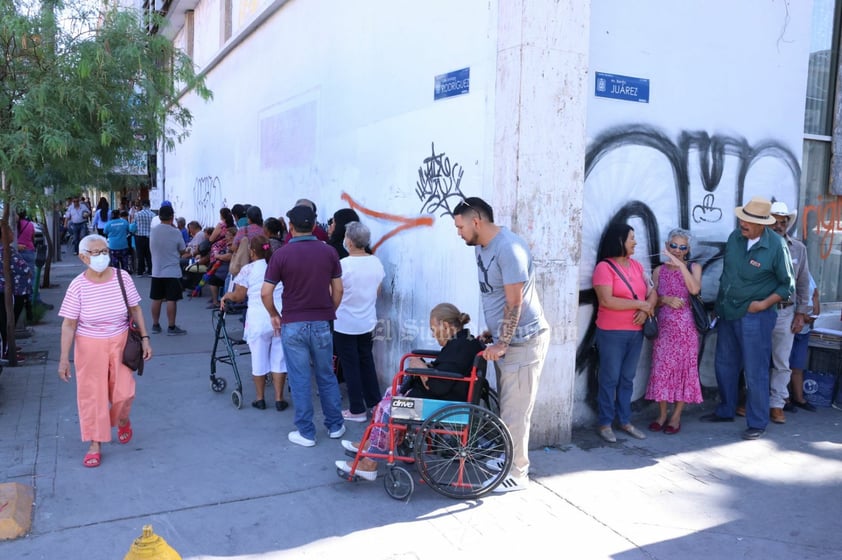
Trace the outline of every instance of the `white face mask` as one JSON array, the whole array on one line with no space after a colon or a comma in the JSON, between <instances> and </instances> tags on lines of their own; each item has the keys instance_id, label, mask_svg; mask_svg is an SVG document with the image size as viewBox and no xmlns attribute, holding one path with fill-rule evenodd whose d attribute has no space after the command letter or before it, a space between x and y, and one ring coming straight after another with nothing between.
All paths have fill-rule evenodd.
<instances>
[{"instance_id":1,"label":"white face mask","mask_svg":"<svg viewBox=\"0 0 842 560\"><path fill-rule=\"evenodd\" d=\"M96 272L99 273L103 272L110 264L110 258L108 254L99 255L91 256L90 259L89 267Z\"/></svg>"}]
</instances>

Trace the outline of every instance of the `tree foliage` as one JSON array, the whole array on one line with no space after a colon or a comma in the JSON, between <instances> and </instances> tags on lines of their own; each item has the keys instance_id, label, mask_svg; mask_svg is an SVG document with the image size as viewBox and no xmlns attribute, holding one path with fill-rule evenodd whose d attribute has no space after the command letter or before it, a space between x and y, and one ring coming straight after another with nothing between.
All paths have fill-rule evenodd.
<instances>
[{"instance_id":1,"label":"tree foliage","mask_svg":"<svg viewBox=\"0 0 842 560\"><path fill-rule=\"evenodd\" d=\"M90 0L0 0L0 171L4 176L2 197L3 211L0 227L4 254L9 254L12 231L9 224L10 208L20 201L49 208L44 188L48 186L59 200L88 186L111 191L110 178L135 174L138 168L145 168L147 156L158 144L169 150L189 134L192 114L180 101L189 90L208 101L212 96L201 76L196 74L192 61L164 36L146 30L164 26L160 18ZM8 349L14 366L14 314L11 309L11 289L6 290ZM2 264L7 287L12 286L9 258Z\"/></svg>"},{"instance_id":2,"label":"tree foliage","mask_svg":"<svg viewBox=\"0 0 842 560\"><path fill-rule=\"evenodd\" d=\"M50 1L34 7L9 0L0 0L0 137L0 167L16 190L32 188L36 194L49 184L63 190L91 185L106 189L109 175L146 165L146 154L155 149L156 142L161 140L167 150L188 135L193 116L180 102L182 94L193 89L204 100L212 97L201 76L197 76L192 61L163 35L146 33L149 26L163 22L146 20L138 12L111 7L93 10L83 2Z\"/></svg>"}]
</instances>

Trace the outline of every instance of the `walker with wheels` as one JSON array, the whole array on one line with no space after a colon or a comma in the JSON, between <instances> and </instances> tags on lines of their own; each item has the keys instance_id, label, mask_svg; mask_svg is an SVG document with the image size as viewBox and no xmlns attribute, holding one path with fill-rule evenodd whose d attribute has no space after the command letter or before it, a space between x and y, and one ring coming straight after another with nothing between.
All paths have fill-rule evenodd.
<instances>
[{"instance_id":1,"label":"walker with wheels","mask_svg":"<svg viewBox=\"0 0 842 560\"><path fill-rule=\"evenodd\" d=\"M210 370L210 387L214 392L221 393L226 389L227 383L225 378L216 375L217 370L216 366L218 362L231 365L236 382L236 388L231 394L232 402L237 409L241 409L243 405L243 388L237 364L237 357L250 354L248 350L240 351L234 346L246 345L245 341L232 339L226 328L225 319L230 310L213 309L212 314L212 324L216 335L211 353ZM223 354L219 351L220 341L223 341Z\"/></svg>"}]
</instances>

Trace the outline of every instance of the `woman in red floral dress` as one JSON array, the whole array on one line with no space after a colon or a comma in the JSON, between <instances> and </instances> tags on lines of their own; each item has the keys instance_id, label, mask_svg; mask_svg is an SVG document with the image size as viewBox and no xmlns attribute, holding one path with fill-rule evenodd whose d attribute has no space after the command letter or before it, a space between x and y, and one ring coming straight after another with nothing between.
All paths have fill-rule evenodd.
<instances>
[{"instance_id":1,"label":"woman in red floral dress","mask_svg":"<svg viewBox=\"0 0 842 560\"><path fill-rule=\"evenodd\" d=\"M659 415L649 426L650 431L661 431L672 436L680 431L681 416L685 403L701 403L702 399L698 367L699 336L696 330L689 298L701 291L701 266L692 264L688 260L690 249L690 233L682 229L673 229L665 245L664 253L668 261L653 271L653 284L658 293L658 306L659 336L653 341L652 368L645 398L659 402ZM668 403L675 403L672 413L668 418Z\"/></svg>"}]
</instances>

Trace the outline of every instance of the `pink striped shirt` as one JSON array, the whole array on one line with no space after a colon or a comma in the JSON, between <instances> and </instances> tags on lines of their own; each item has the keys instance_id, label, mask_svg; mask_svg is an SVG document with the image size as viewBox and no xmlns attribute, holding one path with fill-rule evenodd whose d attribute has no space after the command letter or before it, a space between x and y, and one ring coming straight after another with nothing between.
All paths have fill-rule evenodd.
<instances>
[{"instance_id":1,"label":"pink striped shirt","mask_svg":"<svg viewBox=\"0 0 842 560\"><path fill-rule=\"evenodd\" d=\"M73 279L68 287L59 312L60 317L78 320L76 334L94 338L108 338L124 332L128 328L129 322L125 305L116 274L112 274L111 279L103 283L96 283L88 280L83 273ZM129 274L121 271L129 305L134 307L140 303L141 298Z\"/></svg>"}]
</instances>

